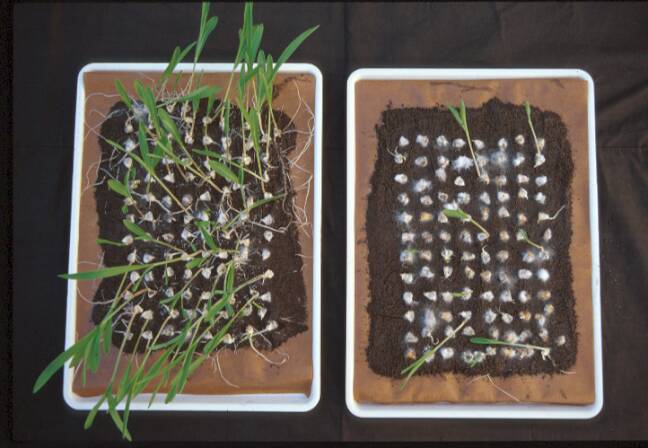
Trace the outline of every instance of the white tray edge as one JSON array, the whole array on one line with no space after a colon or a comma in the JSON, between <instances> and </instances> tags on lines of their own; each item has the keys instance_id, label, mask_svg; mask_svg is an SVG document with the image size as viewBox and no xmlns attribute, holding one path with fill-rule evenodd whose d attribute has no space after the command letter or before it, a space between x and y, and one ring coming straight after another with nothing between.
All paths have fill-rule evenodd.
<instances>
[{"instance_id":1,"label":"white tray edge","mask_svg":"<svg viewBox=\"0 0 648 448\"><path fill-rule=\"evenodd\" d=\"M308 73L315 77L315 123L313 144L314 156L313 272L312 297L312 358L313 376L310 394L250 394L228 395L201 395L179 394L170 404L164 404L162 395L157 397L152 406L148 407L149 394L142 394L135 398L131 405L131 410L174 411L286 412L309 412L319 403L321 393L321 257L322 131L323 75L316 65L305 63L284 63L280 69L280 73ZM166 63L116 63L91 63L83 67L78 74L75 124L73 176L69 259L68 272L75 272L77 265L80 191L84 133L85 102L84 73L96 71L120 71L127 72L164 71ZM63 396L66 403L75 410L90 410L96 402L95 397L81 397L72 391L73 374L68 362L64 369ZM69 348L75 341L76 301L76 280L68 280L65 347ZM232 63L199 63L195 68L209 72L229 72L234 68ZM192 63L180 63L176 69L186 72L192 70ZM124 409L122 404L117 409Z\"/></svg>"},{"instance_id":2,"label":"white tray edge","mask_svg":"<svg viewBox=\"0 0 648 448\"><path fill-rule=\"evenodd\" d=\"M362 68L352 72L347 81L347 201L346 342L345 399L347 407L353 415L363 418L442 418L465 419L471 418L490 419L590 419L599 414L603 406L602 330L601 325L599 240L598 215L598 191L597 186L594 81L588 73L579 69L457 69L394 68ZM578 78L588 82L588 146L589 168L589 193L592 270L593 338L594 353L595 402L585 406L550 404L456 404L448 403L426 404L367 404L357 402L353 395L355 303L355 181L356 159L355 136L355 85L359 80L420 79L446 79L467 80L490 79L530 79L534 78Z\"/></svg>"}]
</instances>

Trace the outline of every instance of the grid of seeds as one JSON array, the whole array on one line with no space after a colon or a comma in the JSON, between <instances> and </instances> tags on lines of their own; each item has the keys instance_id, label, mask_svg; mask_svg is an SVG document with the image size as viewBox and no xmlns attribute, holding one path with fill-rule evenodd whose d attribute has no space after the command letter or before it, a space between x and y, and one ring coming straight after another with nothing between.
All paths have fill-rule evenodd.
<instances>
[{"instance_id":1,"label":"grid of seeds","mask_svg":"<svg viewBox=\"0 0 648 448\"><path fill-rule=\"evenodd\" d=\"M277 126L274 139L264 136L262 151L255 153L250 137L240 130L241 114L234 108L231 113L232 130L226 135L221 121L206 114L204 103L195 111L189 103L167 105L171 131L167 137L171 150L154 159L158 142L148 134L154 126L142 104L134 102L134 114L122 103L115 104L101 129L102 154L95 193L100 237L106 266L127 266L133 269L127 275L103 279L94 296L93 320L98 324L115 308L114 296L121 296L126 305L112 320L113 343L128 352L141 352L184 338L189 342L197 342L199 350L224 331L223 343L228 348L249 347L255 350L275 348L292 336L306 330L306 297L293 201L295 195L288 172L289 154L295 147L295 134L287 127L290 117L276 112ZM224 291L229 298L224 304L220 300Z\"/></svg>"},{"instance_id":2,"label":"grid of seeds","mask_svg":"<svg viewBox=\"0 0 648 448\"><path fill-rule=\"evenodd\" d=\"M381 373L397 377L418 361L422 372L456 371L471 374L507 375L514 373L557 372L568 367L575 357L575 323L569 254L570 235L568 197L572 166L565 129L556 114L535 112L535 129L530 128L524 108L495 102L467 113L467 135L447 109L422 110L404 109L385 111L383 128L379 128L380 152L369 201L368 217L383 228L379 241L373 224L368 224L372 301L369 308L372 319L369 353L370 366ZM384 244L387 235L398 243ZM382 279L373 279L380 269ZM376 216L378 206L386 210ZM377 262L386 265L377 270Z\"/></svg>"}]
</instances>

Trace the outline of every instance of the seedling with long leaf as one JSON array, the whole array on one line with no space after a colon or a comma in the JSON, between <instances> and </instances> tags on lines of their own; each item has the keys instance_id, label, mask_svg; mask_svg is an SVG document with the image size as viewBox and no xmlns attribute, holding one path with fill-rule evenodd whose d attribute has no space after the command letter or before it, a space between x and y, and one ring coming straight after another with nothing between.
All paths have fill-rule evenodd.
<instances>
[{"instance_id":1,"label":"seedling with long leaf","mask_svg":"<svg viewBox=\"0 0 648 448\"><path fill-rule=\"evenodd\" d=\"M539 156L541 153L541 148L534 128L531 115L531 109L530 105L528 101L524 101L524 105L527 117L528 124L530 129L531 130L535 145L537 153Z\"/></svg>"},{"instance_id":2,"label":"seedling with long leaf","mask_svg":"<svg viewBox=\"0 0 648 448\"><path fill-rule=\"evenodd\" d=\"M405 387L414 374L427 362L434 357L437 351L445 345L449 340L454 338L459 331L466 325L470 318L466 318L441 341L432 348L428 350L420 357L404 369L401 371L401 375L406 375L405 379L401 385L401 390Z\"/></svg>"},{"instance_id":3,"label":"seedling with long leaf","mask_svg":"<svg viewBox=\"0 0 648 448\"><path fill-rule=\"evenodd\" d=\"M544 252L545 250L543 246L536 243L529 239L528 235L526 231L522 229L519 229L516 233L516 239L519 241L523 241L532 246Z\"/></svg>"},{"instance_id":4,"label":"seedling with long leaf","mask_svg":"<svg viewBox=\"0 0 648 448\"><path fill-rule=\"evenodd\" d=\"M459 111L454 107L450 105L447 105L448 108L457 122L463 130L465 134L470 151L477 173L477 177L481 177L481 174L478 162L473 147L467 120L466 110L463 98L460 103Z\"/></svg>"},{"instance_id":5,"label":"seedling with long leaf","mask_svg":"<svg viewBox=\"0 0 648 448\"><path fill-rule=\"evenodd\" d=\"M535 350L539 351L543 360L550 359L550 353L551 349L549 347L545 347L527 344L515 343L482 337L473 337L469 339L471 343L479 345L501 345L519 348L523 348Z\"/></svg>"},{"instance_id":6,"label":"seedling with long leaf","mask_svg":"<svg viewBox=\"0 0 648 448\"><path fill-rule=\"evenodd\" d=\"M444 208L442 212L445 216L449 218L458 219L464 222L468 222L476 227L486 235L486 239L490 237L490 233L481 225L472 218L473 217L459 208L453 209L448 208Z\"/></svg>"}]
</instances>

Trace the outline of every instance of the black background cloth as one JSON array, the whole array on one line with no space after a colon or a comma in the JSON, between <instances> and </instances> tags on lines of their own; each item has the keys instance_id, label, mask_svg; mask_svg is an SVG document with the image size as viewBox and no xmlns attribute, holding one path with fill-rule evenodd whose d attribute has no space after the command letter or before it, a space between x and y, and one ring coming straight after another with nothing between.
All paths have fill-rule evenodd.
<instances>
[{"instance_id":1,"label":"black background cloth","mask_svg":"<svg viewBox=\"0 0 648 448\"><path fill-rule=\"evenodd\" d=\"M306 414L135 412L129 422L136 440L180 441L367 440L481 440L648 439L648 354L646 334L648 319L648 5L627 3L475 4L282 4L256 4L255 19L265 24L264 48L276 55L297 33L317 23L322 26L293 57L294 62L314 62L324 74L323 281L322 400L315 410ZM595 78L604 350L605 405L600 415L591 421L378 420L353 418L344 404L345 247L345 95L347 75L359 67L495 67L582 68ZM10 403L8 436L16 441L113 441L120 438L109 418L101 414L90 431L82 430L85 413L71 410L62 399L60 373L35 397L30 391L37 375L64 347L66 283L55 275L67 271L76 79L79 70L88 62L164 62L175 47L196 39L200 14L198 4L18 4L13 11L13 254L10 383L1 389ZM242 14L242 4L214 4L210 11L221 18L203 53L204 62L228 62L233 58Z\"/></svg>"}]
</instances>

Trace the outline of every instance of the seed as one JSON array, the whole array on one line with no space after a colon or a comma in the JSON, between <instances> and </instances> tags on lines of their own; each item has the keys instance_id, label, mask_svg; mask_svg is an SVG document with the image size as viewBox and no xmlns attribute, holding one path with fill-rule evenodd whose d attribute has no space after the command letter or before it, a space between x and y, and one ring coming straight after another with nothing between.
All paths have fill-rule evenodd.
<instances>
[{"instance_id":1,"label":"seed","mask_svg":"<svg viewBox=\"0 0 648 448\"><path fill-rule=\"evenodd\" d=\"M538 299L539 299L543 301L549 300L551 297L551 292L547 290L540 290L537 294Z\"/></svg>"},{"instance_id":2,"label":"seed","mask_svg":"<svg viewBox=\"0 0 648 448\"><path fill-rule=\"evenodd\" d=\"M412 273L401 273L401 279L402 279L404 283L409 284L413 283L414 277Z\"/></svg>"},{"instance_id":3,"label":"seed","mask_svg":"<svg viewBox=\"0 0 648 448\"><path fill-rule=\"evenodd\" d=\"M441 135L437 137L436 142L437 146L441 148L445 148L449 146L449 142L447 139L444 135Z\"/></svg>"},{"instance_id":4,"label":"seed","mask_svg":"<svg viewBox=\"0 0 648 448\"><path fill-rule=\"evenodd\" d=\"M495 178L495 183L497 187L501 187L506 185L507 183L507 179L505 175L500 175Z\"/></svg>"},{"instance_id":5,"label":"seed","mask_svg":"<svg viewBox=\"0 0 648 448\"><path fill-rule=\"evenodd\" d=\"M401 239L402 243L411 242L413 242L415 239L415 233L407 232L405 232L401 234Z\"/></svg>"},{"instance_id":6,"label":"seed","mask_svg":"<svg viewBox=\"0 0 648 448\"><path fill-rule=\"evenodd\" d=\"M451 322L453 320L453 316L451 312L447 311L445 311L440 314L440 318L445 321L447 322Z\"/></svg>"},{"instance_id":7,"label":"seed","mask_svg":"<svg viewBox=\"0 0 648 448\"><path fill-rule=\"evenodd\" d=\"M190 194L186 194L182 196L181 201L182 205L186 207L190 205L192 203L193 199L191 195Z\"/></svg>"},{"instance_id":8,"label":"seed","mask_svg":"<svg viewBox=\"0 0 648 448\"><path fill-rule=\"evenodd\" d=\"M454 355L454 349L449 347L445 347L440 350L440 353L443 359L449 359L453 357Z\"/></svg>"},{"instance_id":9,"label":"seed","mask_svg":"<svg viewBox=\"0 0 648 448\"><path fill-rule=\"evenodd\" d=\"M470 201L470 196L468 193L464 192L461 192L457 194L457 202L460 204L468 204Z\"/></svg>"},{"instance_id":10,"label":"seed","mask_svg":"<svg viewBox=\"0 0 648 448\"><path fill-rule=\"evenodd\" d=\"M452 302L453 298L453 296L451 292L447 291L443 292L441 294L442 299L447 303L448 303Z\"/></svg>"},{"instance_id":11,"label":"seed","mask_svg":"<svg viewBox=\"0 0 648 448\"><path fill-rule=\"evenodd\" d=\"M428 300L435 301L435 303L437 299L437 295L436 291L431 291L429 292L424 292L423 294Z\"/></svg>"},{"instance_id":12,"label":"seed","mask_svg":"<svg viewBox=\"0 0 648 448\"><path fill-rule=\"evenodd\" d=\"M414 188L416 192L420 193L430 188L432 183L428 180L424 179L419 179L421 180L416 181Z\"/></svg>"},{"instance_id":13,"label":"seed","mask_svg":"<svg viewBox=\"0 0 648 448\"><path fill-rule=\"evenodd\" d=\"M474 259L475 259L475 254L471 252L464 251L461 258L462 261L470 261Z\"/></svg>"},{"instance_id":14,"label":"seed","mask_svg":"<svg viewBox=\"0 0 648 448\"><path fill-rule=\"evenodd\" d=\"M537 271L537 276L541 281L546 282L549 278L549 272L545 269L541 269Z\"/></svg>"},{"instance_id":15,"label":"seed","mask_svg":"<svg viewBox=\"0 0 648 448\"><path fill-rule=\"evenodd\" d=\"M466 144L466 142L462 139L460 138L456 138L458 139L454 139L452 143L453 148L458 149L459 149L463 148Z\"/></svg>"},{"instance_id":16,"label":"seed","mask_svg":"<svg viewBox=\"0 0 648 448\"><path fill-rule=\"evenodd\" d=\"M432 272L428 266L423 266L423 267L420 272L421 277L431 279L434 277L434 273Z\"/></svg>"},{"instance_id":17,"label":"seed","mask_svg":"<svg viewBox=\"0 0 648 448\"><path fill-rule=\"evenodd\" d=\"M401 173L394 176L394 180L398 183L400 184L404 184L407 182L408 178L406 175Z\"/></svg>"},{"instance_id":18,"label":"seed","mask_svg":"<svg viewBox=\"0 0 648 448\"><path fill-rule=\"evenodd\" d=\"M480 274L480 278L481 276L482 280L488 283L492 280L491 279L492 275L490 271L486 270L488 271L482 271Z\"/></svg>"},{"instance_id":19,"label":"seed","mask_svg":"<svg viewBox=\"0 0 648 448\"><path fill-rule=\"evenodd\" d=\"M532 273L530 270L524 269L520 269L518 272L518 277L521 279L528 279L532 277Z\"/></svg>"},{"instance_id":20,"label":"seed","mask_svg":"<svg viewBox=\"0 0 648 448\"><path fill-rule=\"evenodd\" d=\"M513 165L516 167L520 166L525 160L525 158L523 154L519 153L518 152L513 160Z\"/></svg>"}]
</instances>

